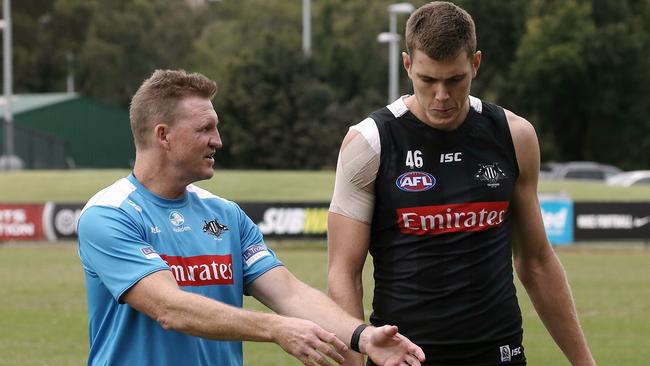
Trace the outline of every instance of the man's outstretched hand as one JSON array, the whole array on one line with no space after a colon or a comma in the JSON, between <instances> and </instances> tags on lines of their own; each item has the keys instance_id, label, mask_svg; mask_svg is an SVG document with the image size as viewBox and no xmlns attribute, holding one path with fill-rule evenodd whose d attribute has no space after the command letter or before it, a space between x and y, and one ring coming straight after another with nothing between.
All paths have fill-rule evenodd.
<instances>
[{"instance_id":1,"label":"man's outstretched hand","mask_svg":"<svg viewBox=\"0 0 650 366\"><path fill-rule=\"evenodd\" d=\"M341 353L347 350L347 346L334 334L327 331L311 321L296 318L286 317L281 317L282 324L277 327L274 336L274 341L278 344L288 353L300 360L304 365L311 366L333 366L332 360L339 364L343 363L344 359Z\"/></svg>"},{"instance_id":2,"label":"man's outstretched hand","mask_svg":"<svg viewBox=\"0 0 650 366\"><path fill-rule=\"evenodd\" d=\"M378 328L372 327L367 327L361 334L359 341L359 348L361 352L368 355L375 364L382 366L402 366L406 365L415 366L420 366L425 359L425 355L421 348L416 345L399 333L396 326L386 325Z\"/></svg>"}]
</instances>

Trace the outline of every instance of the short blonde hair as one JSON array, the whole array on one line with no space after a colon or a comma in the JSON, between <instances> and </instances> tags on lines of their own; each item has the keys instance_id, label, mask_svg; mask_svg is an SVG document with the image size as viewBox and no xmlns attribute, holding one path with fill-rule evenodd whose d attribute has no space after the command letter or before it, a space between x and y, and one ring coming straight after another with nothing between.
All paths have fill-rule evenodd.
<instances>
[{"instance_id":1,"label":"short blonde hair","mask_svg":"<svg viewBox=\"0 0 650 366\"><path fill-rule=\"evenodd\" d=\"M178 116L178 104L182 98L190 96L203 97L207 99L212 99L216 93L217 89L216 83L200 73L189 73L184 70L155 70L151 76L142 83L132 98L129 111L130 123L136 147L147 147L147 134L157 122L173 124Z\"/></svg>"},{"instance_id":2,"label":"short blonde hair","mask_svg":"<svg viewBox=\"0 0 650 366\"><path fill-rule=\"evenodd\" d=\"M453 3L441 1L434 1L419 8L410 16L407 22L405 35L407 50L412 57L416 49L421 51L434 60L443 61L456 57L459 51L464 49L470 58L476 51L476 35L474 22L470 14Z\"/></svg>"}]
</instances>

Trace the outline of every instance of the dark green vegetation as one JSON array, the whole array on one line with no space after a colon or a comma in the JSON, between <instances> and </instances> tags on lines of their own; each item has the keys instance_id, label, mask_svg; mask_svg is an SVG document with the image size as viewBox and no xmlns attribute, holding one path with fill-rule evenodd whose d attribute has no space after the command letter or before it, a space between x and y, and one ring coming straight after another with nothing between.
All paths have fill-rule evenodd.
<instances>
[{"instance_id":1,"label":"dark green vegetation","mask_svg":"<svg viewBox=\"0 0 650 366\"><path fill-rule=\"evenodd\" d=\"M71 365L84 365L88 350L84 280L74 243L59 244L32 243L0 246L0 352L4 366ZM570 278L580 317L598 364L624 366L642 365L650 356L650 325L647 321L647 314L650 307L650 279L647 275L647 269L650 264L650 252L641 248L624 250L562 248L560 255ZM524 318L526 352L531 365L568 365L538 319L523 290L519 287L519 296ZM325 291L326 283L327 254L323 242L312 242L312 249L283 248L274 243L279 256L291 271L310 285ZM296 361L274 344L245 343L245 365L268 366L297 365ZM367 262L364 275L366 285L365 308L368 316L372 290L371 262ZM246 308L266 311L263 306L247 297Z\"/></svg>"},{"instance_id":2,"label":"dark green vegetation","mask_svg":"<svg viewBox=\"0 0 650 366\"><path fill-rule=\"evenodd\" d=\"M339 142L349 126L386 103L387 65L387 46L376 41L377 34L388 30L387 0L364 1L360 0L312 1L313 57L305 57L301 51L301 6L299 1L277 0L217 1L195 6L186 5L198 1L66 0L14 1L14 43L15 89L17 93L63 91L69 66L74 67L77 90L102 101L126 105L135 88L156 68L182 68L199 71L218 81L221 90L214 103L221 118L225 150L217 158L222 167L249 168L317 169L334 166ZM474 85L474 95L497 102L534 123L540 135L543 160L596 160L629 169L650 167L650 103L650 8L647 1L627 0L509 0L457 0L475 17L478 34L478 47L483 53L482 65ZM410 93L408 80L402 71L401 93ZM401 15L397 22L401 33L406 17ZM425 0L411 1L419 7Z\"/></svg>"}]
</instances>

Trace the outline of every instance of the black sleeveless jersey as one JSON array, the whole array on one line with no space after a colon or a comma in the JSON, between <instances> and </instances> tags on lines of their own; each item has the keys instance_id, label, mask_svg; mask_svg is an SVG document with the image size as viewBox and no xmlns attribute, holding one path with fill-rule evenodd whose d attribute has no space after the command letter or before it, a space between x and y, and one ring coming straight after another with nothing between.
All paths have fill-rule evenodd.
<instances>
[{"instance_id":1,"label":"black sleeveless jersey","mask_svg":"<svg viewBox=\"0 0 650 366\"><path fill-rule=\"evenodd\" d=\"M522 344L522 323L513 280L510 204L518 169L513 143L505 115L501 107L470 97L471 106L465 121L454 131L443 131L432 128L416 118L400 100L369 115L377 124L381 146L380 164L375 183L375 202L369 251L373 257L375 286L371 322L375 325L396 324L400 331L425 350L428 365L482 365L525 364Z\"/></svg>"}]
</instances>

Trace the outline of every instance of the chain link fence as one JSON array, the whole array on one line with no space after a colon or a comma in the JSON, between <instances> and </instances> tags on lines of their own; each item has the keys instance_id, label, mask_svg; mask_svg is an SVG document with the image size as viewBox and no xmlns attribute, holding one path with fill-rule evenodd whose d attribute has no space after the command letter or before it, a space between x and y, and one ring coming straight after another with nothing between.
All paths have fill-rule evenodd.
<instances>
[{"instance_id":1,"label":"chain link fence","mask_svg":"<svg viewBox=\"0 0 650 366\"><path fill-rule=\"evenodd\" d=\"M57 137L29 128L20 126L13 124L14 142L14 155L22 160L22 168L27 169L63 169L74 168L74 162L67 155L67 147L65 141ZM6 126L4 125L0 129L0 154L5 154L5 130Z\"/></svg>"}]
</instances>

